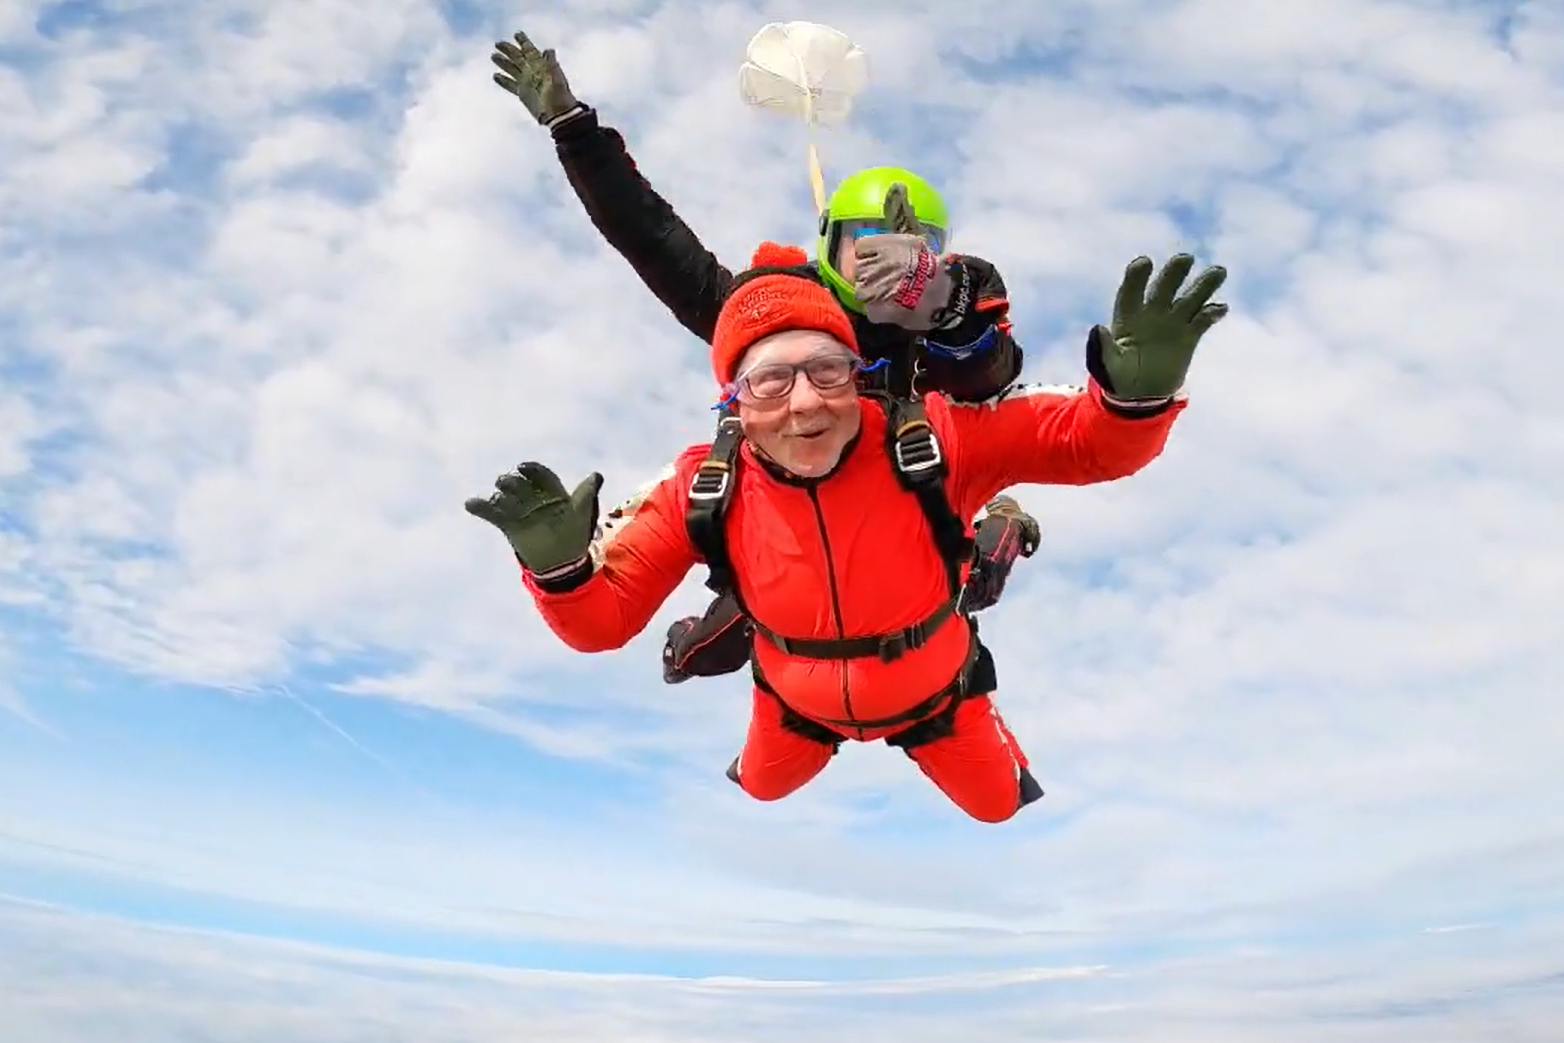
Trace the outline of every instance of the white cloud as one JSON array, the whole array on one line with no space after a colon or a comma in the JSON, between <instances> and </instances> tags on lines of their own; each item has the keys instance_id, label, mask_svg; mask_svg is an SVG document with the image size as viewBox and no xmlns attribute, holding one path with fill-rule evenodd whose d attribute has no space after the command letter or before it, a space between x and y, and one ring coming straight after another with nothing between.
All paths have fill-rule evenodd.
<instances>
[{"instance_id":1,"label":"white cloud","mask_svg":"<svg viewBox=\"0 0 1564 1043\"><path fill-rule=\"evenodd\" d=\"M0 482L13 478L28 471L31 466L29 445L41 432L42 424L35 408L27 399L15 394L7 394L0 398Z\"/></svg>"},{"instance_id":2,"label":"white cloud","mask_svg":"<svg viewBox=\"0 0 1564 1043\"><path fill-rule=\"evenodd\" d=\"M1513 933L1506 956L1498 959L1477 933L1370 947L1343 960L1329 960L1305 947L1251 951L1222 961L1169 959L1116 967L1031 967L930 979L830 982L538 972L389 958L230 936L160 931L38 907L10 906L1 924L6 978L15 986L0 997L0 1010L18 1042L163 1039L188 1029L216 1042L279 1035L309 1043L365 1038L477 1040L521 1032L539 1041L609 1038L781 1041L800 1037L921 1043L970 1033L1003 1040L1058 1036L1085 1041L1194 1039L1275 1043L1330 1037L1371 1043L1404 1039L1409 1031L1434 1043L1486 1037L1498 1029L1524 1043L1548 1039L1558 1013L1556 935L1542 928Z\"/></svg>"},{"instance_id":3,"label":"white cloud","mask_svg":"<svg viewBox=\"0 0 1564 1043\"><path fill-rule=\"evenodd\" d=\"M17 693L8 680L0 679L0 711L7 712L34 726L43 727L33 710L21 696ZM11 650L4 644L0 644L0 669L8 667L13 657Z\"/></svg>"},{"instance_id":4,"label":"white cloud","mask_svg":"<svg viewBox=\"0 0 1564 1043\"><path fill-rule=\"evenodd\" d=\"M1206 342L1169 453L1140 476L1106 488L1020 491L1042 517L1046 542L983 625L999 656L1002 701L1050 796L1003 830L970 830L902 757L881 747L849 749L810 789L776 806L746 803L719 776L742 734L744 685L735 679L668 690L656 682L660 624L702 602L693 581L630 649L590 661L566 653L535 618L501 540L460 508L518 458L544 458L568 479L598 468L613 500L708 426L706 357L595 236L563 179L545 132L489 82L488 38L454 38L429 5L205 4L154 32L75 29L61 42L29 43L24 21L0 19L0 39L38 47L36 70L1 69L0 302L0 601L61 625L80 652L166 679L261 691L317 664L392 658L341 690L459 715L552 754L626 765L647 780L635 813L688 846L677 860L595 872L604 837L526 861L582 911L571 930L629 934L605 909L672 908L700 923L689 934L797 951L827 944L971 954L1012 924L1023 948L1066 928L1105 944L1201 916L1285 927L1306 904L1364 890L1426 926L1488 921L1517 848L1559 835L1564 518L1555 244L1564 238L1563 16L1545 3L1519 4L1501 34L1488 8L1355 2L1256 13L1236 0L1005 5L978 0L922 10L871 3L840 17L872 54L874 123L825 139L828 169L887 158L925 167L951 188L958 246L996 259L1006 275L1035 376L1077 380L1084 325L1100 318L1126 260L1188 246L1230 267L1233 314ZM776 10L679 3L576 5L520 23L626 135L645 172L731 264L767 235L810 241L800 129L744 111L732 83L744 39ZM65 796L10 825L26 843L85 846L151 880L268 902L363 911L388 896L421 922L533 924L509 895L522 846L425 822L378 884L338 867L386 861L383 837L332 817L282 821L251 793L254 815L196 845L159 843L216 813L194 798L159 816L130 795L119 830ZM1156 1015L1220 1040L1209 986L1178 978L1186 998ZM312 860L285 839L334 835ZM1477 1025L1456 1011L1420 1039ZM780 927L742 914L772 900ZM1416 898L1383 882L1434 879ZM1118 998L1146 1025L1148 997ZM1359 1002L1330 991L1314 1012ZM1538 877L1564 863L1543 846ZM486 897L452 913L460 888ZM954 126L947 149L917 145ZM667 943L673 915L645 930Z\"/></svg>"}]
</instances>

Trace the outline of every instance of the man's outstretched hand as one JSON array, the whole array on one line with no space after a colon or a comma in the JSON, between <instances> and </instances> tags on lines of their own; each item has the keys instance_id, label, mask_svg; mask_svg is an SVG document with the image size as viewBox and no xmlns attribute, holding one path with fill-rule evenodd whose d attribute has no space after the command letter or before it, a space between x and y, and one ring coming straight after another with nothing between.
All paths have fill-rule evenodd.
<instances>
[{"instance_id":1,"label":"man's outstretched hand","mask_svg":"<svg viewBox=\"0 0 1564 1043\"><path fill-rule=\"evenodd\" d=\"M1196 263L1190 254L1175 254L1152 279L1153 263L1149 257L1138 257L1129 264L1117 293L1110 325L1093 328L1109 386L1105 388L1115 400L1132 403L1167 400L1182 388L1195 351L1202 336L1228 313L1228 305L1210 300L1228 277L1224 267L1206 267L1182 294L1178 292Z\"/></svg>"},{"instance_id":2,"label":"man's outstretched hand","mask_svg":"<svg viewBox=\"0 0 1564 1043\"><path fill-rule=\"evenodd\" d=\"M486 498L474 497L465 501L465 511L497 528L507 539L522 564L533 573L546 575L586 559L598 521L598 495L603 482L603 475L593 472L568 494L558 476L539 462L526 462L495 480L496 492Z\"/></svg>"},{"instance_id":3,"label":"man's outstretched hand","mask_svg":"<svg viewBox=\"0 0 1564 1043\"><path fill-rule=\"evenodd\" d=\"M499 86L517 97L539 123L548 126L579 108L580 104L574 95L552 48L540 52L523 31L514 33L514 42L498 41L491 59L499 70L492 78Z\"/></svg>"}]
</instances>

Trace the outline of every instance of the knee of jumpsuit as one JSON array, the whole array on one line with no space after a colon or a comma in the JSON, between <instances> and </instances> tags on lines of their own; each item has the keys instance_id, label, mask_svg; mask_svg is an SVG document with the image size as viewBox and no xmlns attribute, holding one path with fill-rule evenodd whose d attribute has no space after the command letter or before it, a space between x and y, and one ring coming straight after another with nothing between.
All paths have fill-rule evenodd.
<instances>
[{"instance_id":1,"label":"knee of jumpsuit","mask_svg":"<svg viewBox=\"0 0 1564 1043\"><path fill-rule=\"evenodd\" d=\"M736 780L745 793L758 800L773 801L786 797L810 781L822 771L836 753L836 747L800 735L783 725L781 702L757 688L752 691L752 710L746 738L735 768Z\"/></svg>"},{"instance_id":2,"label":"knee of jumpsuit","mask_svg":"<svg viewBox=\"0 0 1564 1043\"><path fill-rule=\"evenodd\" d=\"M1013 817L1021 809L1021 772L1029 764L988 696L973 696L957 706L951 734L906 751L919 768L954 804L974 819L988 823L1001 823Z\"/></svg>"}]
</instances>

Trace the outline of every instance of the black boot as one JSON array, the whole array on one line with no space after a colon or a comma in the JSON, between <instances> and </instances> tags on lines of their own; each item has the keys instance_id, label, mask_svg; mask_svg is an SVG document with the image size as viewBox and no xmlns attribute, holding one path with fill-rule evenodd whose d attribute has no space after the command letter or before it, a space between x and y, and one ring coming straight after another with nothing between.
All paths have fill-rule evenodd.
<instances>
[{"instance_id":1,"label":"black boot","mask_svg":"<svg viewBox=\"0 0 1564 1043\"><path fill-rule=\"evenodd\" d=\"M1021 768L1019 774L1019 783L1020 793L1018 810L1042 798L1046 794L1028 768Z\"/></svg>"}]
</instances>

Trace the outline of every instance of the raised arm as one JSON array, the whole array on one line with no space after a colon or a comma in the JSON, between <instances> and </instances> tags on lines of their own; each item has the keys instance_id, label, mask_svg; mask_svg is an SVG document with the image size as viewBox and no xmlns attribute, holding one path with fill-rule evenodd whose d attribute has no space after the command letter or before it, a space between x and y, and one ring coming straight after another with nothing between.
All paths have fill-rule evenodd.
<instances>
[{"instance_id":1,"label":"raised arm","mask_svg":"<svg viewBox=\"0 0 1564 1043\"><path fill-rule=\"evenodd\" d=\"M1195 263L1190 255L1176 255L1165 265L1148 292L1153 263L1139 257L1128 266L1115 301L1111 326L1095 326L1088 337L1086 366L1091 378L1085 388L1017 387L989 405L945 407L950 438L952 493L959 503L977 505L1008 486L1027 483L1086 484L1117 479L1135 473L1161 453L1173 422L1186 405L1182 390L1192 356L1202 336L1227 313L1227 305L1210 302L1227 275L1219 266L1205 269L1184 294L1177 293Z\"/></svg>"},{"instance_id":2,"label":"raised arm","mask_svg":"<svg viewBox=\"0 0 1564 1043\"><path fill-rule=\"evenodd\" d=\"M639 491L603 519L585 564L556 578L544 578L523 568L523 578L546 623L561 640L577 651L594 652L616 649L638 636L700 558L685 530L684 505L691 467L676 467L661 479Z\"/></svg>"},{"instance_id":3,"label":"raised arm","mask_svg":"<svg viewBox=\"0 0 1564 1043\"><path fill-rule=\"evenodd\" d=\"M523 580L548 627L568 646L583 653L619 649L640 633L699 558L684 529L685 490L692 470L707 448L697 447L687 452L667 476L649 485L597 523L597 493L602 477L594 474L567 495L558 478L540 464L526 463L496 481L496 492L487 498L471 498L465 503L468 512L492 524L505 535L521 565Z\"/></svg>"},{"instance_id":4,"label":"raised arm","mask_svg":"<svg viewBox=\"0 0 1564 1043\"><path fill-rule=\"evenodd\" d=\"M641 175L619 132L601 124L594 109L580 102L574 95L552 49L541 52L519 31L514 42L499 41L493 60L500 70L493 78L504 90L518 97L540 124L549 128L568 180L592 223L680 323L704 341L710 342L718 314L734 277Z\"/></svg>"},{"instance_id":5,"label":"raised arm","mask_svg":"<svg viewBox=\"0 0 1564 1043\"><path fill-rule=\"evenodd\" d=\"M948 415L950 453L951 499L958 510L973 514L1000 491L1019 484L1085 485L1115 480L1138 472L1161 453L1175 418L1186 404L1180 398L1145 416L1129 416L1106 403L1102 388L1094 380L1084 387L1021 385L1008 390L997 402L970 405L931 400L930 416L939 430L939 413Z\"/></svg>"},{"instance_id":6,"label":"raised arm","mask_svg":"<svg viewBox=\"0 0 1564 1043\"><path fill-rule=\"evenodd\" d=\"M735 277L640 174L618 131L601 125L594 110L586 109L553 129L556 149L569 181L594 225L607 242L628 261L647 287L684 327L707 343L711 340L719 312Z\"/></svg>"}]
</instances>

